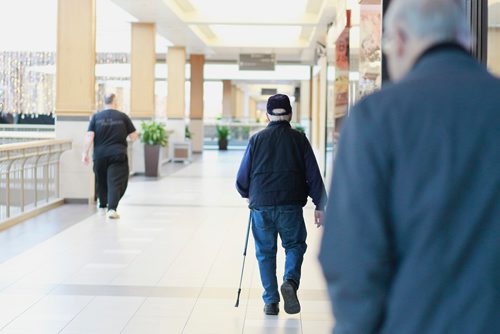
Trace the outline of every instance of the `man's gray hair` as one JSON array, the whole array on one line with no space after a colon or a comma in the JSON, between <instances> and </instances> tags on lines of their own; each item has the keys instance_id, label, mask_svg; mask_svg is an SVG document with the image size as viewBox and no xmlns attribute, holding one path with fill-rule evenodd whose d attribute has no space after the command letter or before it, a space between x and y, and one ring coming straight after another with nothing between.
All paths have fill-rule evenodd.
<instances>
[{"instance_id":1,"label":"man's gray hair","mask_svg":"<svg viewBox=\"0 0 500 334\"><path fill-rule=\"evenodd\" d=\"M465 15L465 10L463 1L459 0L396 0L391 3L385 16L385 27L391 27L398 25L401 27L412 37L426 40L434 44L442 42L456 42L467 49L470 49L472 38L469 25Z\"/></svg>"},{"instance_id":2,"label":"man's gray hair","mask_svg":"<svg viewBox=\"0 0 500 334\"><path fill-rule=\"evenodd\" d=\"M112 93L113 94L109 94L105 95L104 99L104 103L107 105L109 105L113 103L115 99L116 95Z\"/></svg>"},{"instance_id":3,"label":"man's gray hair","mask_svg":"<svg viewBox=\"0 0 500 334\"><path fill-rule=\"evenodd\" d=\"M291 114L285 114L287 111L284 109L274 109L271 111L275 114L273 115L272 115L268 113L267 114L270 121L290 121L291 119Z\"/></svg>"}]
</instances>

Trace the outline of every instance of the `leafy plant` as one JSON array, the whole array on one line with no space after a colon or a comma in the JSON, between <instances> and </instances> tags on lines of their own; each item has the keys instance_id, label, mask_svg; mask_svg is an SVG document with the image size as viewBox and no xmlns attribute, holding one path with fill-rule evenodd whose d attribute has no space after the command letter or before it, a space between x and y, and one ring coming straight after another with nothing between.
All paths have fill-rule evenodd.
<instances>
[{"instance_id":1,"label":"leafy plant","mask_svg":"<svg viewBox=\"0 0 500 334\"><path fill-rule=\"evenodd\" d=\"M305 128L299 124L296 124L294 128L299 132L302 132L300 133L305 134Z\"/></svg>"},{"instance_id":2,"label":"leafy plant","mask_svg":"<svg viewBox=\"0 0 500 334\"><path fill-rule=\"evenodd\" d=\"M189 129L188 125L186 125L185 128L185 138L187 139L191 139L192 134L190 130Z\"/></svg>"},{"instance_id":3,"label":"leafy plant","mask_svg":"<svg viewBox=\"0 0 500 334\"><path fill-rule=\"evenodd\" d=\"M164 127L161 123L153 121L154 122L148 123L142 122L141 142L150 145L156 145L165 146L167 143L167 135Z\"/></svg>"},{"instance_id":4,"label":"leafy plant","mask_svg":"<svg viewBox=\"0 0 500 334\"><path fill-rule=\"evenodd\" d=\"M217 135L218 139L227 139L229 135L229 127L224 125L216 125L216 127Z\"/></svg>"}]
</instances>

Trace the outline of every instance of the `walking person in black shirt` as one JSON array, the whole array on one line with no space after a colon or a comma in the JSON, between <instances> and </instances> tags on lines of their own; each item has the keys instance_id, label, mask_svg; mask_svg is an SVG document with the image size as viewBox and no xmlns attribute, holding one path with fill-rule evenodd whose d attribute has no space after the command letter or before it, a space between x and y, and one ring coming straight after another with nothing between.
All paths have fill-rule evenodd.
<instances>
[{"instance_id":1,"label":"walking person in black shirt","mask_svg":"<svg viewBox=\"0 0 500 334\"><path fill-rule=\"evenodd\" d=\"M96 187L99 204L99 210L105 211L107 207L107 217L111 219L118 219L117 206L127 187L129 174L129 170L127 152L127 137L133 141L137 139L138 135L135 128L130 119L126 114L117 110L116 96L113 94L105 96L105 109L93 115L89 125L85 140L84 149L82 155L82 161L85 165L89 163L89 152L93 143L94 147L93 158L94 165L93 169L96 176Z\"/></svg>"}]
</instances>

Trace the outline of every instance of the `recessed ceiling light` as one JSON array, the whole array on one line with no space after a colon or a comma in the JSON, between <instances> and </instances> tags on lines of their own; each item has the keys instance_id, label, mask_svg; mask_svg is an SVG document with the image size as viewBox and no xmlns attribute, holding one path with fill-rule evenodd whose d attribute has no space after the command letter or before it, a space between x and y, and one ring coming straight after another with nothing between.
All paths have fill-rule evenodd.
<instances>
[{"instance_id":1,"label":"recessed ceiling light","mask_svg":"<svg viewBox=\"0 0 500 334\"><path fill-rule=\"evenodd\" d=\"M227 19L228 17L235 18L242 20L258 20L270 22L274 20L279 21L304 16L308 0L230 0L189 0L198 14L203 17L216 18L223 17Z\"/></svg>"},{"instance_id":2,"label":"recessed ceiling light","mask_svg":"<svg viewBox=\"0 0 500 334\"><path fill-rule=\"evenodd\" d=\"M300 39L301 27L299 26L284 26L262 25L209 25L210 29L215 33L218 43L223 44L231 44L237 46L243 46L278 47L298 43Z\"/></svg>"}]
</instances>

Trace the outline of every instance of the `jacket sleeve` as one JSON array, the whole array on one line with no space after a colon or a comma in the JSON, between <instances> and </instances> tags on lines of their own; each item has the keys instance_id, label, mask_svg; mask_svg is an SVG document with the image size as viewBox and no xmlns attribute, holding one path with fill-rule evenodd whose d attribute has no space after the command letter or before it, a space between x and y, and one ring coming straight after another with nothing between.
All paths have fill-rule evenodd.
<instances>
[{"instance_id":1,"label":"jacket sleeve","mask_svg":"<svg viewBox=\"0 0 500 334\"><path fill-rule=\"evenodd\" d=\"M327 197L325 188L321 174L314 153L308 140L305 138L306 143L305 148L304 156L305 166L305 171L306 181L309 189L309 193L308 195L312 198L317 210L323 211L326 203Z\"/></svg>"},{"instance_id":2,"label":"jacket sleeve","mask_svg":"<svg viewBox=\"0 0 500 334\"><path fill-rule=\"evenodd\" d=\"M391 280L395 269L395 254L392 246L388 205L390 195L389 177L391 173L390 152L387 138L387 131L376 130L382 124L379 117L370 115L361 105L354 107L342 133L337 154L325 219L324 232L319 258L326 280L336 320L335 334L363 334L378 333L384 321L384 310Z\"/></svg>"},{"instance_id":3,"label":"jacket sleeve","mask_svg":"<svg viewBox=\"0 0 500 334\"><path fill-rule=\"evenodd\" d=\"M245 198L249 198L250 177L252 165L251 149L252 145L252 141L250 140L245 152L237 174L236 186L237 190L241 196L241 197Z\"/></svg>"}]
</instances>

